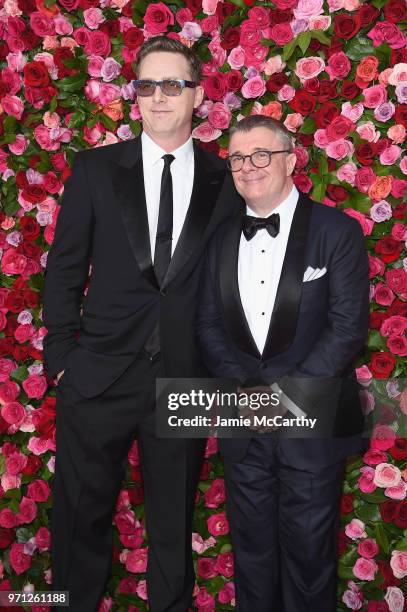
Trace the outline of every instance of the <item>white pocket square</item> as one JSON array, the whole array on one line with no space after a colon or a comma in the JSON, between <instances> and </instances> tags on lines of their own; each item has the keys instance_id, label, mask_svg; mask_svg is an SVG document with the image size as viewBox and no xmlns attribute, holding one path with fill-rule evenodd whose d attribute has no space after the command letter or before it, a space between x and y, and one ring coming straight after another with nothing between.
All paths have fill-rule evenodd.
<instances>
[{"instance_id":1,"label":"white pocket square","mask_svg":"<svg viewBox=\"0 0 407 612\"><path fill-rule=\"evenodd\" d=\"M309 266L304 273L303 282L307 282L315 280L320 278L325 275L327 271L327 267L319 268L315 268L315 269L310 266Z\"/></svg>"}]
</instances>

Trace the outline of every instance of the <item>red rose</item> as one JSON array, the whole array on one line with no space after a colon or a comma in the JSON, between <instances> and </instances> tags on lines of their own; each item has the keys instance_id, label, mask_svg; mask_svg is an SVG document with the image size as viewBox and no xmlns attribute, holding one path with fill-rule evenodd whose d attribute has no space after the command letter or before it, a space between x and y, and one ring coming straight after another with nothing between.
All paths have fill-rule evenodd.
<instances>
[{"instance_id":1,"label":"red rose","mask_svg":"<svg viewBox=\"0 0 407 612\"><path fill-rule=\"evenodd\" d=\"M39 293L35 292L35 291L30 289L26 289L24 292L24 302L27 308L35 308L38 306L40 299Z\"/></svg>"},{"instance_id":2,"label":"red rose","mask_svg":"<svg viewBox=\"0 0 407 612\"><path fill-rule=\"evenodd\" d=\"M212 100L217 101L222 101L224 97L227 92L227 78L225 74L221 73L217 73L216 75L211 76L204 80L203 84L206 96Z\"/></svg>"},{"instance_id":3,"label":"red rose","mask_svg":"<svg viewBox=\"0 0 407 612\"><path fill-rule=\"evenodd\" d=\"M341 88L341 95L347 99L348 100L350 100L354 98L360 94L360 89L356 84L356 83L348 81L343 81Z\"/></svg>"},{"instance_id":4,"label":"red rose","mask_svg":"<svg viewBox=\"0 0 407 612\"><path fill-rule=\"evenodd\" d=\"M293 181L298 190L302 192L303 193L309 193L313 185L311 180L307 174L303 173L294 174Z\"/></svg>"},{"instance_id":5,"label":"red rose","mask_svg":"<svg viewBox=\"0 0 407 612\"><path fill-rule=\"evenodd\" d=\"M230 50L237 46L238 46L240 38L240 29L233 27L227 27L222 35L221 43L221 47L226 50Z\"/></svg>"},{"instance_id":6,"label":"red rose","mask_svg":"<svg viewBox=\"0 0 407 612\"><path fill-rule=\"evenodd\" d=\"M141 29L136 27L132 27L125 31L123 35L123 39L124 45L130 49L136 49L141 46L144 41L144 35Z\"/></svg>"},{"instance_id":7,"label":"red rose","mask_svg":"<svg viewBox=\"0 0 407 612\"><path fill-rule=\"evenodd\" d=\"M42 462L41 460L38 456L31 454L27 456L27 463L23 470L22 469L22 474L28 476L33 476L42 466Z\"/></svg>"},{"instance_id":8,"label":"red rose","mask_svg":"<svg viewBox=\"0 0 407 612\"><path fill-rule=\"evenodd\" d=\"M9 309L12 313L17 313L21 312L24 308L24 302L23 293L19 291L11 291L6 298L5 303L5 307Z\"/></svg>"},{"instance_id":9,"label":"red rose","mask_svg":"<svg viewBox=\"0 0 407 612\"><path fill-rule=\"evenodd\" d=\"M99 26L99 30L104 32L110 39L117 37L120 32L120 27L119 20L117 19L112 20L111 18L103 23Z\"/></svg>"},{"instance_id":10,"label":"red rose","mask_svg":"<svg viewBox=\"0 0 407 612\"><path fill-rule=\"evenodd\" d=\"M345 514L349 513L353 511L353 504L354 496L351 494L343 494L341 500L341 513Z\"/></svg>"},{"instance_id":11,"label":"red rose","mask_svg":"<svg viewBox=\"0 0 407 612\"><path fill-rule=\"evenodd\" d=\"M395 514L397 505L397 503L393 501L386 501L379 504L379 509L381 516L382 520L386 523L392 523L394 519Z\"/></svg>"},{"instance_id":12,"label":"red rose","mask_svg":"<svg viewBox=\"0 0 407 612\"><path fill-rule=\"evenodd\" d=\"M211 465L208 461L204 461L201 468L200 478L199 476L200 481L209 479L211 469Z\"/></svg>"},{"instance_id":13,"label":"red rose","mask_svg":"<svg viewBox=\"0 0 407 612\"><path fill-rule=\"evenodd\" d=\"M399 528L403 529L407 529L407 501L402 501L397 504L394 517L394 522Z\"/></svg>"},{"instance_id":14,"label":"red rose","mask_svg":"<svg viewBox=\"0 0 407 612\"><path fill-rule=\"evenodd\" d=\"M321 129L328 127L335 117L340 116L340 111L334 103L329 101L322 104L318 110L314 113L314 117L317 127Z\"/></svg>"},{"instance_id":15,"label":"red rose","mask_svg":"<svg viewBox=\"0 0 407 612\"><path fill-rule=\"evenodd\" d=\"M338 535L338 552L339 556L342 556L346 550L347 547L350 541L350 539L349 539L344 531L340 531Z\"/></svg>"},{"instance_id":16,"label":"red rose","mask_svg":"<svg viewBox=\"0 0 407 612\"><path fill-rule=\"evenodd\" d=\"M89 32L88 38L84 46L84 50L87 55L99 55L105 57L109 55L111 50L111 45L109 37L103 32L98 30L94 30ZM150 5L150 7L154 5Z\"/></svg>"},{"instance_id":17,"label":"red rose","mask_svg":"<svg viewBox=\"0 0 407 612\"><path fill-rule=\"evenodd\" d=\"M223 479L218 478L214 480L211 484L210 488L205 492L205 506L209 508L216 508L225 501L225 487Z\"/></svg>"},{"instance_id":18,"label":"red rose","mask_svg":"<svg viewBox=\"0 0 407 612\"><path fill-rule=\"evenodd\" d=\"M202 0L185 0L185 4L186 6L191 12L193 16L197 15L201 10L202 8Z\"/></svg>"},{"instance_id":19,"label":"red rose","mask_svg":"<svg viewBox=\"0 0 407 612\"><path fill-rule=\"evenodd\" d=\"M228 578L232 577L234 573L234 562L233 553L229 552L224 553L220 553L216 559L216 567L219 573Z\"/></svg>"},{"instance_id":20,"label":"red rose","mask_svg":"<svg viewBox=\"0 0 407 612\"><path fill-rule=\"evenodd\" d=\"M243 84L243 77L240 71L232 69L226 73L226 81L228 90L233 92L240 91Z\"/></svg>"},{"instance_id":21,"label":"red rose","mask_svg":"<svg viewBox=\"0 0 407 612\"><path fill-rule=\"evenodd\" d=\"M10 565L17 575L21 575L29 569L31 565L31 555L24 553L24 544L20 543L13 543L10 550L10 558L9 556Z\"/></svg>"},{"instance_id":22,"label":"red rose","mask_svg":"<svg viewBox=\"0 0 407 612\"><path fill-rule=\"evenodd\" d=\"M396 124L402 124L407 130L407 104L401 104L396 107L396 110L394 116L394 120Z\"/></svg>"},{"instance_id":23,"label":"red rose","mask_svg":"<svg viewBox=\"0 0 407 612\"><path fill-rule=\"evenodd\" d=\"M377 148L375 143L365 142L367 143L362 143L358 144L355 148L355 156L359 162L364 166L368 166L372 165L375 159L377 152Z\"/></svg>"},{"instance_id":24,"label":"red rose","mask_svg":"<svg viewBox=\"0 0 407 612\"><path fill-rule=\"evenodd\" d=\"M356 14L346 13L341 13L334 16L334 31L337 36L346 40L349 40L355 36L359 30L361 26L360 18L356 12Z\"/></svg>"},{"instance_id":25,"label":"red rose","mask_svg":"<svg viewBox=\"0 0 407 612\"><path fill-rule=\"evenodd\" d=\"M26 64L23 68L25 85L31 87L44 87L48 85L50 81L49 74L44 62L33 61Z\"/></svg>"},{"instance_id":26,"label":"red rose","mask_svg":"<svg viewBox=\"0 0 407 612\"><path fill-rule=\"evenodd\" d=\"M395 358L389 353L384 351L372 353L371 357L371 361L369 367L374 377L381 379L387 379L390 375L394 368L397 362Z\"/></svg>"},{"instance_id":27,"label":"red rose","mask_svg":"<svg viewBox=\"0 0 407 612\"><path fill-rule=\"evenodd\" d=\"M389 453L392 455L395 460L401 461L407 458L407 440L404 438L396 437L393 447L389 449Z\"/></svg>"},{"instance_id":28,"label":"red rose","mask_svg":"<svg viewBox=\"0 0 407 612\"><path fill-rule=\"evenodd\" d=\"M5 549L9 547L11 543L15 541L15 534L13 530L11 529L0 528L0 549Z\"/></svg>"},{"instance_id":29,"label":"red rose","mask_svg":"<svg viewBox=\"0 0 407 612\"><path fill-rule=\"evenodd\" d=\"M301 115L306 116L310 114L314 111L316 105L316 101L314 97L309 93L301 89L296 91L294 98L289 102L289 106L296 112L300 113Z\"/></svg>"},{"instance_id":30,"label":"red rose","mask_svg":"<svg viewBox=\"0 0 407 612\"><path fill-rule=\"evenodd\" d=\"M402 48L398 49L391 49L390 61L390 65L391 67L398 63L406 63L407 61L407 49L405 48Z\"/></svg>"},{"instance_id":31,"label":"red rose","mask_svg":"<svg viewBox=\"0 0 407 612\"><path fill-rule=\"evenodd\" d=\"M389 608L386 601L380 600L381 601L371 600L369 602L368 600L367 612L389 612Z\"/></svg>"},{"instance_id":32,"label":"red rose","mask_svg":"<svg viewBox=\"0 0 407 612\"><path fill-rule=\"evenodd\" d=\"M27 186L27 188L23 191L23 195L24 199L31 203L36 204L42 202L46 197L46 192L44 188L40 185L36 184L32 184Z\"/></svg>"},{"instance_id":33,"label":"red rose","mask_svg":"<svg viewBox=\"0 0 407 612\"><path fill-rule=\"evenodd\" d=\"M234 14L236 10L236 6L230 2L226 2L222 3L220 1L217 5L216 10L216 15L218 16L219 24L222 25L227 17L228 17ZM187 4L188 8L189 8L188 2Z\"/></svg>"},{"instance_id":34,"label":"red rose","mask_svg":"<svg viewBox=\"0 0 407 612\"><path fill-rule=\"evenodd\" d=\"M0 59L5 60L8 54L9 54L10 50L6 42L0 42Z\"/></svg>"},{"instance_id":35,"label":"red rose","mask_svg":"<svg viewBox=\"0 0 407 612\"><path fill-rule=\"evenodd\" d=\"M374 311L370 314L369 321L369 328L372 329L380 329L381 326L383 322L386 317L386 313L385 313L378 311Z\"/></svg>"},{"instance_id":36,"label":"red rose","mask_svg":"<svg viewBox=\"0 0 407 612\"><path fill-rule=\"evenodd\" d=\"M73 12L74 11L78 8L79 4L79 0L58 0L58 2L63 8L69 12Z\"/></svg>"},{"instance_id":37,"label":"red rose","mask_svg":"<svg viewBox=\"0 0 407 612\"><path fill-rule=\"evenodd\" d=\"M389 564L388 560L377 559L376 561L379 567L380 572L384 578L384 582L380 586L381 590L387 589L388 586L398 586L401 581L395 577L391 568ZM387 608L384 612L388 612ZM385 603L387 602L382 602Z\"/></svg>"},{"instance_id":38,"label":"red rose","mask_svg":"<svg viewBox=\"0 0 407 612\"><path fill-rule=\"evenodd\" d=\"M347 200L349 196L347 190L342 187L338 185L328 185L327 187L327 191L328 197L332 199L335 202L342 202Z\"/></svg>"},{"instance_id":39,"label":"red rose","mask_svg":"<svg viewBox=\"0 0 407 612\"><path fill-rule=\"evenodd\" d=\"M333 99L337 97L337 80L331 81L325 80L320 83L318 95L318 101L323 102Z\"/></svg>"},{"instance_id":40,"label":"red rose","mask_svg":"<svg viewBox=\"0 0 407 612\"><path fill-rule=\"evenodd\" d=\"M139 505L144 502L144 490L142 486L134 486L136 487L132 487L129 491L129 498L131 503L135 505Z\"/></svg>"},{"instance_id":41,"label":"red rose","mask_svg":"<svg viewBox=\"0 0 407 612\"><path fill-rule=\"evenodd\" d=\"M27 491L27 496L31 499L36 502L43 502L47 501L50 495L50 489L48 484L43 480L34 480L28 484Z\"/></svg>"},{"instance_id":42,"label":"red rose","mask_svg":"<svg viewBox=\"0 0 407 612\"><path fill-rule=\"evenodd\" d=\"M25 240L34 240L39 236L40 232L40 227L38 223L35 218L29 216L25 216L20 219L20 230Z\"/></svg>"},{"instance_id":43,"label":"red rose","mask_svg":"<svg viewBox=\"0 0 407 612\"><path fill-rule=\"evenodd\" d=\"M28 51L33 49L41 45L42 41L41 37L36 35L32 30L27 30L22 33L21 38L23 42L25 50Z\"/></svg>"},{"instance_id":44,"label":"red rose","mask_svg":"<svg viewBox=\"0 0 407 612\"><path fill-rule=\"evenodd\" d=\"M404 0L390 0L384 7L384 12L385 20L397 24L401 22L406 19L407 15L406 6Z\"/></svg>"},{"instance_id":45,"label":"red rose","mask_svg":"<svg viewBox=\"0 0 407 612\"><path fill-rule=\"evenodd\" d=\"M288 76L283 72L279 72L281 73L276 73L270 76L270 77L266 83L266 88L269 92L273 93L277 93L288 81Z\"/></svg>"},{"instance_id":46,"label":"red rose","mask_svg":"<svg viewBox=\"0 0 407 612\"><path fill-rule=\"evenodd\" d=\"M199 558L197 564L197 575L202 578L206 580L213 578L219 574L216 568L216 563L215 559L209 558Z\"/></svg>"},{"instance_id":47,"label":"red rose","mask_svg":"<svg viewBox=\"0 0 407 612\"><path fill-rule=\"evenodd\" d=\"M346 138L352 129L354 129L355 125L352 121L343 115L338 115L340 116L335 117L331 123L327 126L326 130L326 134L329 140L329 141L333 141Z\"/></svg>"},{"instance_id":48,"label":"red rose","mask_svg":"<svg viewBox=\"0 0 407 612\"><path fill-rule=\"evenodd\" d=\"M270 22L270 26L275 25L273 24L278 24L291 21L293 17L292 12L291 10L283 10L277 9L271 11L269 16Z\"/></svg>"},{"instance_id":49,"label":"red rose","mask_svg":"<svg viewBox=\"0 0 407 612\"><path fill-rule=\"evenodd\" d=\"M385 275L386 281L389 287L395 292L401 294L407 292L407 274L403 268L397 268L386 271Z\"/></svg>"},{"instance_id":50,"label":"red rose","mask_svg":"<svg viewBox=\"0 0 407 612\"><path fill-rule=\"evenodd\" d=\"M4 357L8 355L11 355L13 350L14 344L14 342L12 338L0 338L0 357Z\"/></svg>"},{"instance_id":51,"label":"red rose","mask_svg":"<svg viewBox=\"0 0 407 612\"><path fill-rule=\"evenodd\" d=\"M35 427L36 431L40 436L51 437L54 431L55 427L55 406L56 402L55 398L47 397L38 409L33 412L32 417L33 423Z\"/></svg>"},{"instance_id":52,"label":"red rose","mask_svg":"<svg viewBox=\"0 0 407 612\"><path fill-rule=\"evenodd\" d=\"M380 11L371 5L366 3L361 5L358 10L357 13L362 27L372 24L373 20L374 22L380 14Z\"/></svg>"},{"instance_id":53,"label":"red rose","mask_svg":"<svg viewBox=\"0 0 407 612\"><path fill-rule=\"evenodd\" d=\"M167 31L169 25L174 25L174 16L170 9L163 3L157 3L149 4L143 19L147 30L153 34L161 34Z\"/></svg>"},{"instance_id":54,"label":"red rose","mask_svg":"<svg viewBox=\"0 0 407 612\"><path fill-rule=\"evenodd\" d=\"M389 263L398 259L403 248L403 244L390 236L386 236L378 241L375 246L375 251L379 256L385 263Z\"/></svg>"}]
</instances>

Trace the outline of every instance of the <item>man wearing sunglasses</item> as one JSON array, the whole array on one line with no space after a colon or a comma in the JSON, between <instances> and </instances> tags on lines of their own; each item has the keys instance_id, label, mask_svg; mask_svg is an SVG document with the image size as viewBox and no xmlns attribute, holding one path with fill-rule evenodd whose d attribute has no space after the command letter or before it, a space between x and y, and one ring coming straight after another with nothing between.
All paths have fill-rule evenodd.
<instances>
[{"instance_id":1,"label":"man wearing sunglasses","mask_svg":"<svg viewBox=\"0 0 407 612\"><path fill-rule=\"evenodd\" d=\"M207 375L197 346L195 325L198 287L203 248L217 226L231 214L238 201L224 161L192 145L191 126L193 112L203 99L198 58L180 42L160 36L148 40L139 50L135 85L143 126L141 138L76 154L72 175L67 182L52 249L49 254L45 290L44 321L49 331L43 347L49 375L57 377L57 451L52 522L52 558L53 588L70 592L70 609L75 612L96 611L109 574L112 551L112 519L131 444L136 436L144 487L148 551L147 584L149 607L153 612L185 612L190 605L194 580L191 545L192 516L205 440L156 439L155 431L155 381L157 377L198 377ZM118 514L129 548L135 526L124 496ZM91 264L91 273L87 293L83 295Z\"/></svg>"},{"instance_id":2,"label":"man wearing sunglasses","mask_svg":"<svg viewBox=\"0 0 407 612\"><path fill-rule=\"evenodd\" d=\"M275 120L257 115L243 119L231 130L228 163L237 189L247 204L242 213L218 230L208 248L207 263L203 276L199 317L199 335L206 365L215 377L235 379L243 399L269 395L269 406L257 412L249 407L240 411L248 421L247 429L230 438L218 439L224 457L228 512L235 560L236 605L240 612L336 612L336 542L339 524L340 500L345 458L361 449L362 415L354 373L354 363L365 342L368 324L368 263L360 225L342 212L314 202L296 190L292 178L296 157L289 132Z\"/></svg>"}]
</instances>

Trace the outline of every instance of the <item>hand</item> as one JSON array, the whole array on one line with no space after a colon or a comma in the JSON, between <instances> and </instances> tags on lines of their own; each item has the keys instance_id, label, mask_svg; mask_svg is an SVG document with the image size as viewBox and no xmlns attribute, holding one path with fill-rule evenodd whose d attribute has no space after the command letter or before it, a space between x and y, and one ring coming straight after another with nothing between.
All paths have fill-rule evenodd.
<instances>
[{"instance_id":1,"label":"hand","mask_svg":"<svg viewBox=\"0 0 407 612\"><path fill-rule=\"evenodd\" d=\"M64 375L65 371L66 370L62 370L62 371L58 373L56 379L57 377L57 382L58 384L60 380L63 375Z\"/></svg>"},{"instance_id":2,"label":"hand","mask_svg":"<svg viewBox=\"0 0 407 612\"><path fill-rule=\"evenodd\" d=\"M277 416L283 416L286 412L286 408L279 403L278 398L270 386L259 385L259 386L245 388L239 387L237 390L240 397L247 396L247 405L243 406L239 408L239 415L251 419L250 429L259 433L265 433L278 430L278 425L261 425L256 421L265 417L266 420L271 419ZM257 418L255 423L254 419L255 415Z\"/></svg>"}]
</instances>

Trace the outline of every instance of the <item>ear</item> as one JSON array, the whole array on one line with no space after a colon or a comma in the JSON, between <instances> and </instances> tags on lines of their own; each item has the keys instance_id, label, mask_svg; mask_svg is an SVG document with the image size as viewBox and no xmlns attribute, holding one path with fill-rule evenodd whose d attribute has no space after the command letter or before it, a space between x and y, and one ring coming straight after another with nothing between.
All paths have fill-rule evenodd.
<instances>
[{"instance_id":1,"label":"ear","mask_svg":"<svg viewBox=\"0 0 407 612\"><path fill-rule=\"evenodd\" d=\"M202 86L200 85L198 85L195 89L194 108L195 108L199 107L203 100L204 96L204 90Z\"/></svg>"},{"instance_id":2,"label":"ear","mask_svg":"<svg viewBox=\"0 0 407 612\"><path fill-rule=\"evenodd\" d=\"M287 176L289 176L293 173L297 158L295 153L292 153L287 156L286 162L287 172Z\"/></svg>"}]
</instances>

